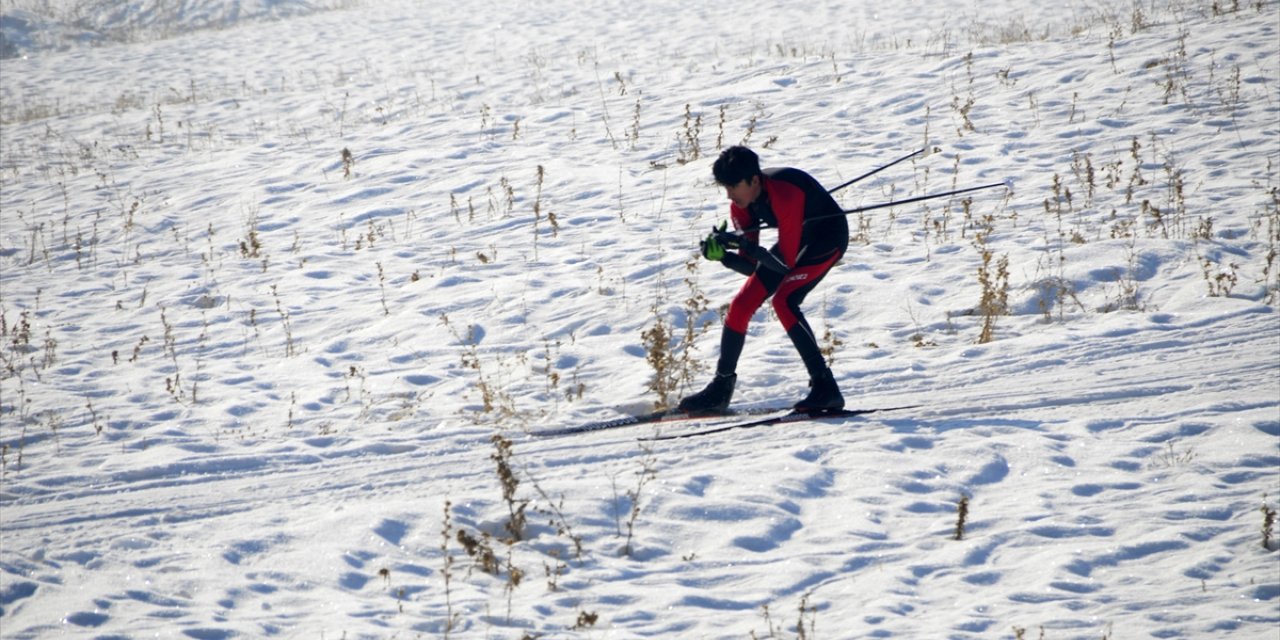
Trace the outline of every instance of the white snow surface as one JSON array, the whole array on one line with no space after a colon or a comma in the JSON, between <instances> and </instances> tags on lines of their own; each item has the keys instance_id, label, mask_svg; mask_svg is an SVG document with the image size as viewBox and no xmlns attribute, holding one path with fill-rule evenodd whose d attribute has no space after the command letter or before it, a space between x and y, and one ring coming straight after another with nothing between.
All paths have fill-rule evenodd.
<instances>
[{"instance_id":1,"label":"white snow surface","mask_svg":"<svg viewBox=\"0 0 1280 640\"><path fill-rule=\"evenodd\" d=\"M72 48L78 45L142 41L200 30L236 27L244 22L280 19L305 15L329 9L354 6L354 0L6 0L4 13L0 15L0 58L22 56L37 52Z\"/></svg>"},{"instance_id":2,"label":"white snow surface","mask_svg":"<svg viewBox=\"0 0 1280 640\"><path fill-rule=\"evenodd\" d=\"M0 365L0 636L7 638L1276 638L1280 624L1280 533L1264 531L1267 511L1280 508L1280 3L1153 0L1109 8L1086 2L616 2L203 2L5 3L6 42L26 33L26 48L0 63ZM742 278L697 256L697 240L729 212L709 168L720 148L746 141L769 166L798 166L832 187L922 147L929 151L838 192L848 208L997 182L1008 187L851 214L851 250L805 304L851 408L919 407L665 441L639 441L719 422L634 426L550 439L535 432L650 410L660 399L651 357L667 351L672 400L705 384L716 356L722 312ZM807 392L803 366L770 312L753 320L734 402L742 408L786 406ZM130 38L64 38L66 25L146 25ZM519 508L528 519L515 541L507 527Z\"/></svg>"}]
</instances>

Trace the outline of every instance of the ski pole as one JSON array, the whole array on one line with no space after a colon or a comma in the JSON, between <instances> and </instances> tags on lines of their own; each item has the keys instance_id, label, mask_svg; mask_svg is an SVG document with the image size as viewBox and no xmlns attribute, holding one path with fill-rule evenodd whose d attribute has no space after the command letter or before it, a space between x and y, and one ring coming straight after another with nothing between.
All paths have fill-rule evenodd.
<instances>
[{"instance_id":1,"label":"ski pole","mask_svg":"<svg viewBox=\"0 0 1280 640\"><path fill-rule=\"evenodd\" d=\"M880 167L859 176L840 185L828 190L828 194L832 194L844 188L864 179L916 156L927 151L928 147L926 146L909 154Z\"/></svg>"},{"instance_id":2,"label":"ski pole","mask_svg":"<svg viewBox=\"0 0 1280 640\"><path fill-rule=\"evenodd\" d=\"M1008 186L1004 183L992 183L986 185L915 197L902 200L883 203L846 210L841 213L822 216L804 220L805 224L814 221L820 220L903 204L907 204L924 200L957 195L975 191L997 187Z\"/></svg>"}]
</instances>

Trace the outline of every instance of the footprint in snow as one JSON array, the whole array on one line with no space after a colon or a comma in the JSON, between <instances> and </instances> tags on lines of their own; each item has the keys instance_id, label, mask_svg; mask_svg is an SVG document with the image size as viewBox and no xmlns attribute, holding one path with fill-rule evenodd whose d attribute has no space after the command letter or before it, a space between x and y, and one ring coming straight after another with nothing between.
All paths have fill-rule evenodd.
<instances>
[{"instance_id":1,"label":"footprint in snow","mask_svg":"<svg viewBox=\"0 0 1280 640\"><path fill-rule=\"evenodd\" d=\"M109 621L109 616L103 613L95 612L79 611L66 616L61 620L66 624L73 625L78 627L91 628L99 627Z\"/></svg>"},{"instance_id":2,"label":"footprint in snow","mask_svg":"<svg viewBox=\"0 0 1280 640\"><path fill-rule=\"evenodd\" d=\"M975 475L968 480L968 484L975 485L995 484L1005 479L1008 475L1010 470L1007 461L1001 456L997 455L996 457L981 468Z\"/></svg>"},{"instance_id":3,"label":"footprint in snow","mask_svg":"<svg viewBox=\"0 0 1280 640\"><path fill-rule=\"evenodd\" d=\"M690 479L685 485L685 491L690 495L700 497L704 496L706 490L710 485L714 478L709 475L701 475Z\"/></svg>"},{"instance_id":4,"label":"footprint in snow","mask_svg":"<svg viewBox=\"0 0 1280 640\"><path fill-rule=\"evenodd\" d=\"M401 521L386 519L373 528L373 532L384 539L392 545L399 545L401 540L405 537L409 529L409 525Z\"/></svg>"},{"instance_id":5,"label":"footprint in snow","mask_svg":"<svg viewBox=\"0 0 1280 640\"><path fill-rule=\"evenodd\" d=\"M1135 490L1141 488L1142 485L1137 483L1117 483L1106 485L1087 483L1078 485L1071 489L1072 494L1082 497L1092 497L1110 489L1119 490Z\"/></svg>"},{"instance_id":6,"label":"footprint in snow","mask_svg":"<svg viewBox=\"0 0 1280 640\"><path fill-rule=\"evenodd\" d=\"M370 577L361 573L355 572L345 572L339 579L339 585L344 589L351 591L360 591L369 582Z\"/></svg>"},{"instance_id":7,"label":"footprint in snow","mask_svg":"<svg viewBox=\"0 0 1280 640\"><path fill-rule=\"evenodd\" d=\"M794 534L802 528L800 521L794 518L787 518L774 523L763 536L741 536L734 539L732 544L746 550L758 553L762 553L774 550L789 540Z\"/></svg>"}]
</instances>

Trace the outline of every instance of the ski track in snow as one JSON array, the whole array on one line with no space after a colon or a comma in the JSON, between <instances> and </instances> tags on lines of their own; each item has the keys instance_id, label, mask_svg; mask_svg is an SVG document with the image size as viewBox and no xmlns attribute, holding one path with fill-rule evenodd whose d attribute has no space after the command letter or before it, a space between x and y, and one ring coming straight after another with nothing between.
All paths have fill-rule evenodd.
<instances>
[{"instance_id":1,"label":"ski track in snow","mask_svg":"<svg viewBox=\"0 0 1280 640\"><path fill-rule=\"evenodd\" d=\"M1274 190L1280 182L1280 5L1271 1L1220 14L1181 0L1113 11L1078 3L926 4L690 7L671 1L453 6L417 3L186 0L178 3L44 3L5 9L0 83L0 296L6 370L1 374L0 629L5 637L584 637L799 637L877 638L1104 637L1267 638L1280 626L1280 541L1262 548L1262 506L1280 501L1280 334L1275 275L1263 268L1280 235ZM921 407L654 443L636 438L699 429L699 422L635 426L549 439L528 433L652 408L644 333L660 313L677 334L700 322L695 357L714 358L719 314L741 281L691 257L699 237L728 210L708 171L716 146L747 138L768 164L794 164L832 186L924 145L932 151L839 193L847 208L991 182L1010 185L960 201L937 200L853 217L851 252L805 305L816 331L837 336L833 367L852 408ZM771 315L761 312L752 323L736 402L772 406L802 395L801 365ZM1008 308L989 343L978 345L982 216L992 216L986 247L1009 260ZM495 469L493 435L508 437L529 519L523 542L501 544L510 515ZM500 575L489 575L452 534L490 535ZM963 540L952 540L961 496L970 504ZM692 319L682 309L695 292L710 302ZM625 531L638 498L630 555Z\"/></svg>"}]
</instances>

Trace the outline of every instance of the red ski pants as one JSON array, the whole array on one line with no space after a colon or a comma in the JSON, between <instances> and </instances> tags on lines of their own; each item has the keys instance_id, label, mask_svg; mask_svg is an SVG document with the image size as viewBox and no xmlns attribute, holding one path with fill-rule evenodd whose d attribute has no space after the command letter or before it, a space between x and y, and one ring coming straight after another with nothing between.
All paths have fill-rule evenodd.
<instances>
[{"instance_id":1,"label":"red ski pants","mask_svg":"<svg viewBox=\"0 0 1280 640\"><path fill-rule=\"evenodd\" d=\"M745 335L752 317L766 299L773 295L773 307L784 329L789 332L798 324L806 324L800 306L806 296L817 285L840 258L842 253L837 251L825 261L809 265L801 265L784 275L761 269L751 275L730 304L725 326L729 329Z\"/></svg>"}]
</instances>

